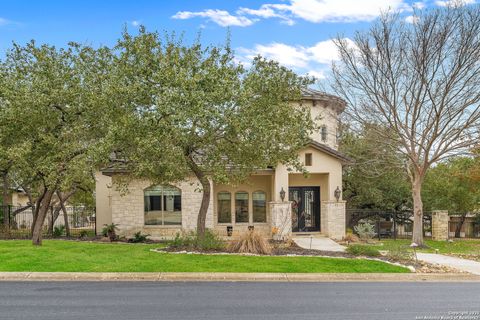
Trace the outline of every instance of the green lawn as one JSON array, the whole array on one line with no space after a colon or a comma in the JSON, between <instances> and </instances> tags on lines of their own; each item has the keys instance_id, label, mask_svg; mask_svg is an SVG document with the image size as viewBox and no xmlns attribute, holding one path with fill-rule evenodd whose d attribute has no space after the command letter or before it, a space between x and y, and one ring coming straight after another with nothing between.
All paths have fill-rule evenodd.
<instances>
[{"instance_id":1,"label":"green lawn","mask_svg":"<svg viewBox=\"0 0 480 320\"><path fill-rule=\"evenodd\" d=\"M45 240L42 247L33 247L30 241L22 240L6 240L0 242L0 271L64 272L230 272L269 272L292 273L372 273L376 272L391 273L409 272L407 269L377 261L357 259L346 259L315 257L279 257L200 255L175 254L151 252L150 249L159 247L159 244L94 243L56 240Z\"/></svg>"},{"instance_id":2,"label":"green lawn","mask_svg":"<svg viewBox=\"0 0 480 320\"><path fill-rule=\"evenodd\" d=\"M426 245L429 247L424 249L419 249L419 251L424 252L435 252L435 249L438 249L440 254L463 254L480 255L480 240L469 240L453 239L453 242L441 241L426 240ZM391 240L387 239L374 243L376 244L368 245L380 250L389 250L393 248L400 247L407 247L411 244L411 240Z\"/></svg>"}]
</instances>

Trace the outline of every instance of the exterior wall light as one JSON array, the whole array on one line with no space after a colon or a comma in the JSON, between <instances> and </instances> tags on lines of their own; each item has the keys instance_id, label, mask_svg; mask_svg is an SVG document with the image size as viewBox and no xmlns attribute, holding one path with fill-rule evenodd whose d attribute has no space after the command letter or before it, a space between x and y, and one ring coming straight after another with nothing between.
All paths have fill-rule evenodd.
<instances>
[{"instance_id":1,"label":"exterior wall light","mask_svg":"<svg viewBox=\"0 0 480 320\"><path fill-rule=\"evenodd\" d=\"M334 197L336 198L337 202L340 200L341 194L342 191L340 189L338 185L334 192Z\"/></svg>"},{"instance_id":2,"label":"exterior wall light","mask_svg":"<svg viewBox=\"0 0 480 320\"><path fill-rule=\"evenodd\" d=\"M284 189L283 188L282 186L280 193L280 197L282 201L283 202L285 198L286 193Z\"/></svg>"}]
</instances>

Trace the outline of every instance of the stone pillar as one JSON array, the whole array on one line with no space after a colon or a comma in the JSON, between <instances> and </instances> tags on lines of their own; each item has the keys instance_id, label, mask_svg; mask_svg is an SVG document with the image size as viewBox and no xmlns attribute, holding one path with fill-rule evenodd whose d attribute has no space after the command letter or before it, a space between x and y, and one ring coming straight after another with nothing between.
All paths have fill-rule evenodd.
<instances>
[{"instance_id":1,"label":"stone pillar","mask_svg":"<svg viewBox=\"0 0 480 320\"><path fill-rule=\"evenodd\" d=\"M343 239L345 237L346 229L346 201L342 200L338 201L321 201L321 232L327 236L332 239L339 240Z\"/></svg>"},{"instance_id":2,"label":"stone pillar","mask_svg":"<svg viewBox=\"0 0 480 320\"><path fill-rule=\"evenodd\" d=\"M289 201L280 202L278 201L269 202L269 209L271 217L271 223L273 239L276 240L285 240L290 238L292 233L292 225L291 202Z\"/></svg>"},{"instance_id":3,"label":"stone pillar","mask_svg":"<svg viewBox=\"0 0 480 320\"><path fill-rule=\"evenodd\" d=\"M448 211L444 210L438 210L432 212L432 240L448 240L449 235L448 231L449 220Z\"/></svg>"}]
</instances>

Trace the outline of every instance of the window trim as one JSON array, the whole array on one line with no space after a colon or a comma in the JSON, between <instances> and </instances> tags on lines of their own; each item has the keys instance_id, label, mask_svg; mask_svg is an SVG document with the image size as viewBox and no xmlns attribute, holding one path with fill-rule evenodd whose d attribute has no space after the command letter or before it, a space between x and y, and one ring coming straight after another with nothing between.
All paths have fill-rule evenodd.
<instances>
[{"instance_id":1,"label":"window trim","mask_svg":"<svg viewBox=\"0 0 480 320\"><path fill-rule=\"evenodd\" d=\"M251 216L252 224L267 224L268 222L268 209L267 211L268 196L267 192L261 189L259 189L252 192L252 209ZM254 193L263 193L265 196L265 221L263 222L255 222L254 219L254 212L253 197Z\"/></svg>"},{"instance_id":2,"label":"window trim","mask_svg":"<svg viewBox=\"0 0 480 320\"><path fill-rule=\"evenodd\" d=\"M233 218L234 224L236 224L243 225L252 223L251 220L252 222L251 218L252 216L250 208L251 204L251 200L250 193L247 191L242 190L238 190L234 192L235 197L234 198L233 204L234 212L234 220ZM236 197L237 193L246 193L248 197L247 202L247 207L248 221L246 222L237 222L237 217L236 208L237 210L236 201L237 201Z\"/></svg>"},{"instance_id":3,"label":"window trim","mask_svg":"<svg viewBox=\"0 0 480 320\"><path fill-rule=\"evenodd\" d=\"M143 205L144 209L143 214L143 227L148 228L171 228L175 229L182 228L183 224L183 208L182 193L182 189L174 185L166 184L155 184L143 189ZM164 213L165 212L164 207L164 187L169 187L174 188L178 190L180 194L180 204L181 208L180 213L181 219L180 224L165 224ZM161 220L162 224L145 224L146 218L146 213L149 211L145 211L145 192L152 188L156 187L161 187L160 201L160 205L161 209L160 212L162 213Z\"/></svg>"},{"instance_id":4,"label":"window trim","mask_svg":"<svg viewBox=\"0 0 480 320\"><path fill-rule=\"evenodd\" d=\"M311 153L305 153L304 165L307 166L313 166L313 154ZM308 160L310 161L307 161Z\"/></svg>"},{"instance_id":5,"label":"window trim","mask_svg":"<svg viewBox=\"0 0 480 320\"><path fill-rule=\"evenodd\" d=\"M216 193L216 221L217 225L233 225L234 223L234 219L233 214L232 207L234 207L234 201L232 201L232 192L227 190L221 190ZM219 217L218 210L219 210L218 201L218 195L221 193L228 193L230 196L230 222L220 222L218 221Z\"/></svg>"},{"instance_id":6,"label":"window trim","mask_svg":"<svg viewBox=\"0 0 480 320\"><path fill-rule=\"evenodd\" d=\"M320 133L320 137L322 141L322 142L326 142L328 138L327 126L326 125L322 125L321 128Z\"/></svg>"}]
</instances>

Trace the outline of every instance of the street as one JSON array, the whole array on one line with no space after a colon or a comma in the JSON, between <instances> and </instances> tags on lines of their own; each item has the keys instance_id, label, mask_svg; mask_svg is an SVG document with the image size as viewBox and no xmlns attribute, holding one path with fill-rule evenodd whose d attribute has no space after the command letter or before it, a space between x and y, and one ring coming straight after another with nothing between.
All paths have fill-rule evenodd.
<instances>
[{"instance_id":1,"label":"street","mask_svg":"<svg viewBox=\"0 0 480 320\"><path fill-rule=\"evenodd\" d=\"M320 283L201 282L0 282L0 319L100 319L104 320L139 319L316 319L420 319L439 319L441 315L446 319L480 319L480 287L478 283Z\"/></svg>"}]
</instances>

